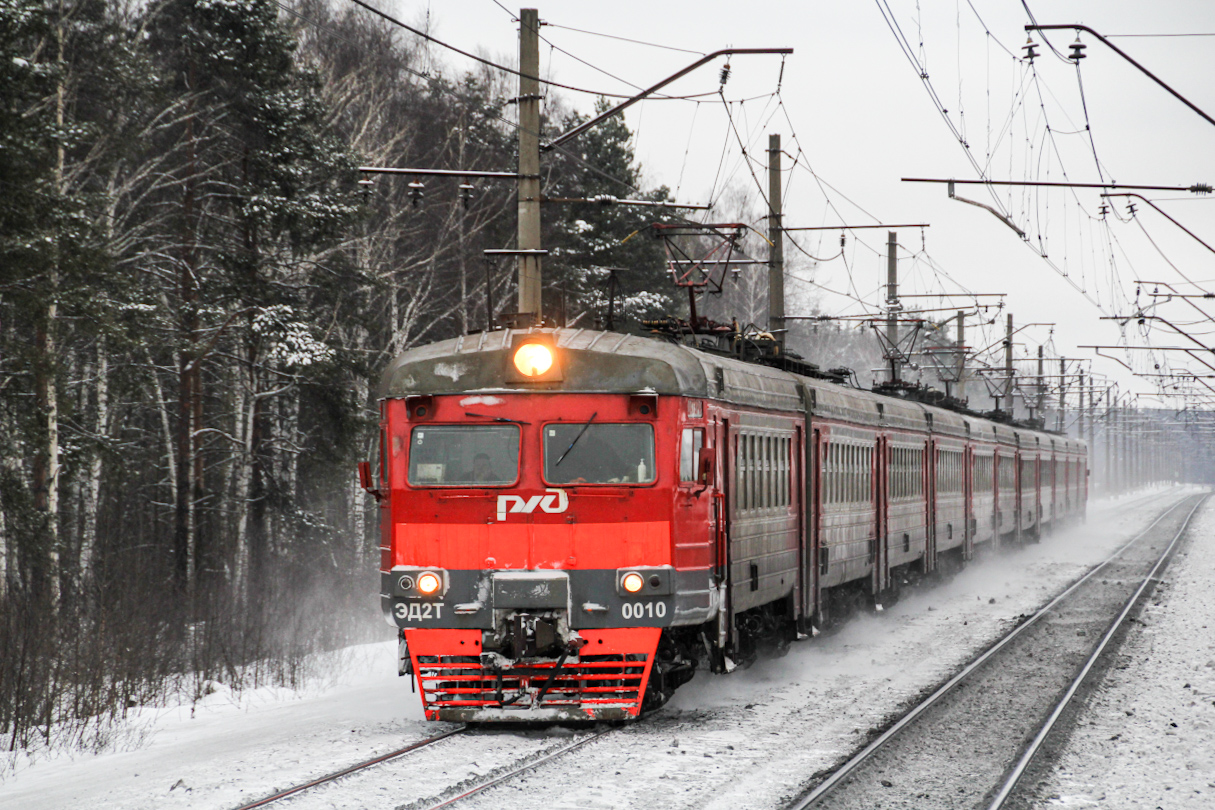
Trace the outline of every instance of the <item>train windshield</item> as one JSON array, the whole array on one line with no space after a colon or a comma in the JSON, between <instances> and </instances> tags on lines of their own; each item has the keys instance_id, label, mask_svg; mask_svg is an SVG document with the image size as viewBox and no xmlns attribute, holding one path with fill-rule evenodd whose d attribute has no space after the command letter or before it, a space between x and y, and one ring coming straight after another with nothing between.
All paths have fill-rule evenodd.
<instances>
[{"instance_id":1,"label":"train windshield","mask_svg":"<svg viewBox=\"0 0 1215 810\"><path fill-rule=\"evenodd\" d=\"M513 484L517 480L520 433L517 425L438 425L413 427L410 445L408 479L411 486L500 486Z\"/></svg>"},{"instance_id":2,"label":"train windshield","mask_svg":"<svg viewBox=\"0 0 1215 810\"><path fill-rule=\"evenodd\" d=\"M544 479L551 484L651 484L656 478L654 456L654 431L650 424L616 424L587 422L583 423L551 423L544 426Z\"/></svg>"}]
</instances>

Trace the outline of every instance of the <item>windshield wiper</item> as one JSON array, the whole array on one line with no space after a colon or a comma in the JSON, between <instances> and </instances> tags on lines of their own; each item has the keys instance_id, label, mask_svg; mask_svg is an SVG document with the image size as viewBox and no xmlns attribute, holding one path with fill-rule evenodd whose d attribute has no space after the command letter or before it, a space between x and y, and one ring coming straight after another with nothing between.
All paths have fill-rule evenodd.
<instances>
[{"instance_id":1,"label":"windshield wiper","mask_svg":"<svg viewBox=\"0 0 1215 810\"><path fill-rule=\"evenodd\" d=\"M523 425L529 425L529 422L498 416L483 415L469 412L465 412L465 416L469 417L490 419L496 422L502 422L513 423Z\"/></svg>"},{"instance_id":2,"label":"windshield wiper","mask_svg":"<svg viewBox=\"0 0 1215 810\"><path fill-rule=\"evenodd\" d=\"M575 437L567 448L554 464L554 467L559 466L564 459L589 428L594 419L598 415L596 410L583 426L581 430Z\"/></svg>"}]
</instances>

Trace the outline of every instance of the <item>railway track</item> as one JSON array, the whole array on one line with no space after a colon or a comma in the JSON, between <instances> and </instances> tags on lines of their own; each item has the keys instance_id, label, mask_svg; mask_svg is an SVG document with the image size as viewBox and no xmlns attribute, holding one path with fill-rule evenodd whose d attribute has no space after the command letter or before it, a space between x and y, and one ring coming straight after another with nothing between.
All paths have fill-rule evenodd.
<instances>
[{"instance_id":1,"label":"railway track","mask_svg":"<svg viewBox=\"0 0 1215 810\"><path fill-rule=\"evenodd\" d=\"M368 796L382 797L403 810L434 810L450 806L464 799L536 769L613 731L615 726L576 734L571 738L537 737L520 736L497 730L482 730L461 726L382 755L354 764L335 772L271 794L232 810L253 810L280 802L293 808L308 808L314 803L324 807L364 807ZM442 763L467 760L486 760L505 750L510 750L510 757L484 773L446 783L440 778L437 785L418 776L437 773ZM450 752L429 751L439 760L430 762L409 757L409 773L404 775L376 767L457 736L485 744L477 751L477 742L470 742L454 758ZM511 736L510 745L502 745L505 736Z\"/></svg>"},{"instance_id":2,"label":"railway track","mask_svg":"<svg viewBox=\"0 0 1215 810\"><path fill-rule=\"evenodd\" d=\"M995 810L1015 806L1018 784L1030 772L1059 720L1064 717L1092 671L1107 663L1111 644L1172 557L1193 516L1207 496L1193 496L1167 509L1150 525L990 647L797 800L786 806L786 810L818 808L982 807Z\"/></svg>"},{"instance_id":3,"label":"railway track","mask_svg":"<svg viewBox=\"0 0 1215 810\"><path fill-rule=\"evenodd\" d=\"M332 773L271 794L249 803L241 805L233 810L255 810L311 789L334 782L347 776L364 771L382 763L387 762L454 736L461 734L467 730L467 726L462 726L416 742L401 748L352 765Z\"/></svg>"},{"instance_id":4,"label":"railway track","mask_svg":"<svg viewBox=\"0 0 1215 810\"><path fill-rule=\"evenodd\" d=\"M372 796L380 803L401 810L432 810L457 805L499 785L511 789L509 784L599 739L617 728L576 733L571 737L461 726L240 806L233 810L252 810L277 803L292 808L324 807L328 808L363 807ZM649 732L630 725L630 732L642 734L642 738L674 736L694 740L696 731L680 721L669 727L670 718L664 718ZM1182 506L1180 502L1116 552L1116 558ZM1085 581L1101 570L1099 565L1038 613L1049 611ZM993 654L1037 619L1030 619L984 654ZM620 744L609 748L626 750L646 745L627 733ZM809 795L794 807L812 807L820 800ZM1139 498L1120 505L1119 511L1132 508L1145 499ZM402 767L378 768L402 757ZM980 668L986 659L977 659L968 669ZM435 745L450 738L455 747ZM477 768L459 768L464 762L472 762ZM607 752L591 758L594 762L609 756ZM928 705L912 711L922 713L929 709ZM486 801L468 801L479 807Z\"/></svg>"},{"instance_id":5,"label":"railway track","mask_svg":"<svg viewBox=\"0 0 1215 810\"><path fill-rule=\"evenodd\" d=\"M489 788L494 787L531 771L602 737L616 730L616 726L610 728L593 731L567 745L536 759L532 759L492 774L469 785L458 786L453 795L403 806L400 810L437 810L448 807Z\"/></svg>"}]
</instances>

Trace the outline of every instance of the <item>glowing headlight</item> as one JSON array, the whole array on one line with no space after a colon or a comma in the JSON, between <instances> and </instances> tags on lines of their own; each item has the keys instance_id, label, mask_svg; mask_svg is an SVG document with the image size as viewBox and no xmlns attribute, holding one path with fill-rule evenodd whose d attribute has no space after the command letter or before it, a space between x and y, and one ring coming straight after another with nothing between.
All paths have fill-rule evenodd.
<instances>
[{"instance_id":1,"label":"glowing headlight","mask_svg":"<svg viewBox=\"0 0 1215 810\"><path fill-rule=\"evenodd\" d=\"M432 572L425 572L418 576L416 582L416 586L419 592L423 594L430 595L435 593L441 588L441 580L439 576Z\"/></svg>"},{"instance_id":2,"label":"glowing headlight","mask_svg":"<svg viewBox=\"0 0 1215 810\"><path fill-rule=\"evenodd\" d=\"M521 374L530 377L536 377L544 374L553 366L553 358L552 353L548 347L535 343L525 343L518 348L513 359L515 366Z\"/></svg>"},{"instance_id":3,"label":"glowing headlight","mask_svg":"<svg viewBox=\"0 0 1215 810\"><path fill-rule=\"evenodd\" d=\"M638 593L642 588L644 584L644 580L640 573L634 572L629 572L622 577L621 584L624 590L630 593Z\"/></svg>"}]
</instances>

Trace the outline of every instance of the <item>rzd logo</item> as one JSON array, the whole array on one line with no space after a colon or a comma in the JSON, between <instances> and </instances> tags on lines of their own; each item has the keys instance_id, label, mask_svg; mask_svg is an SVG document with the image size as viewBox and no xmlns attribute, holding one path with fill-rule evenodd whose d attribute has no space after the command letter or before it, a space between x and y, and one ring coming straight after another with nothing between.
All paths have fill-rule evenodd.
<instances>
[{"instance_id":1,"label":"rzd logo","mask_svg":"<svg viewBox=\"0 0 1215 810\"><path fill-rule=\"evenodd\" d=\"M531 514L538 506L543 512L552 514L561 513L568 509L568 499L566 494L562 489L554 488L549 488L545 491L552 494L542 495L536 495L526 498L516 495L499 495L497 502L497 520L502 521L506 520L507 513L518 513Z\"/></svg>"}]
</instances>

